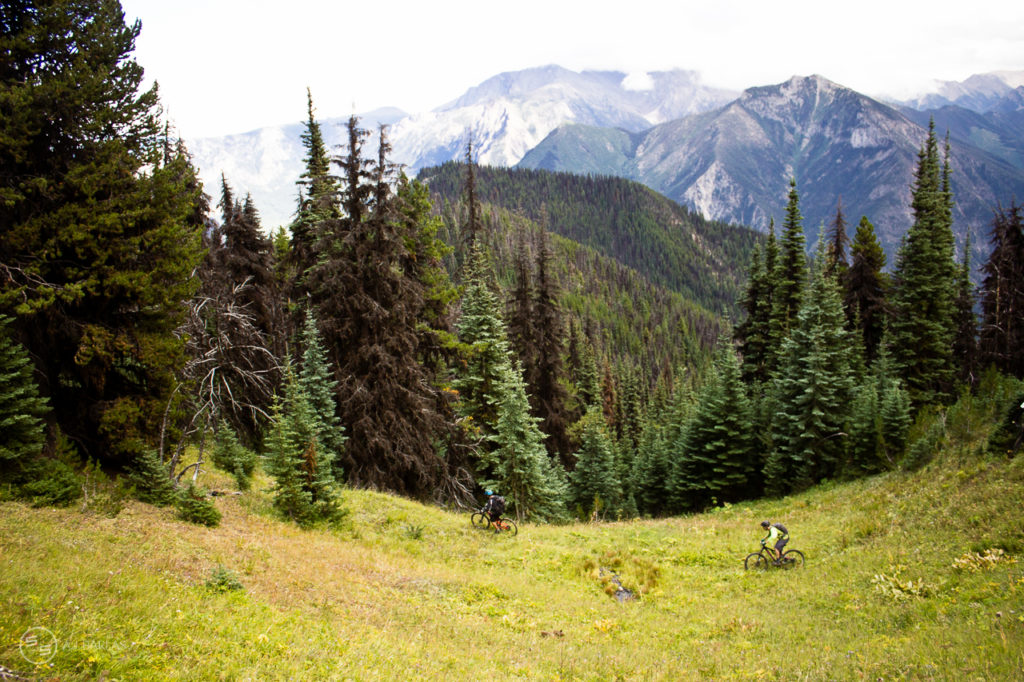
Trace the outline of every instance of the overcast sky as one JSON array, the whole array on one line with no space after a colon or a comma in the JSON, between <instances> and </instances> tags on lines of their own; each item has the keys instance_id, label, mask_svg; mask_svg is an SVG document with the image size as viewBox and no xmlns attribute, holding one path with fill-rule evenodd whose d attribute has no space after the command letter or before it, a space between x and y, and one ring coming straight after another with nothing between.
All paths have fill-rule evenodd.
<instances>
[{"instance_id":1,"label":"overcast sky","mask_svg":"<svg viewBox=\"0 0 1024 682\"><path fill-rule=\"evenodd\" d=\"M705 84L735 89L781 82L792 76L818 74L868 95L908 95L925 90L933 80L961 80L973 74L999 70L1024 70L1024 2L1017 0L864 0L858 3L811 0L780 2L736 0L511 0L378 0L121 0L128 22L138 18L143 24L135 55L150 80L158 80L165 109L186 140L305 120L305 87L311 87L319 119L394 105L411 113L431 110L497 73L555 63L574 70L605 69L635 73L676 68L699 71Z\"/></svg>"}]
</instances>

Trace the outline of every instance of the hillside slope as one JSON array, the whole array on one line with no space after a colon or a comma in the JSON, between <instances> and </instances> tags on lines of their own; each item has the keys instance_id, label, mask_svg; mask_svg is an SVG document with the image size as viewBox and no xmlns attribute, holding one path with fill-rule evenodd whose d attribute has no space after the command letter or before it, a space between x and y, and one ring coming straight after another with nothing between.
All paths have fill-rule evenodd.
<instances>
[{"instance_id":1,"label":"hillside slope","mask_svg":"<svg viewBox=\"0 0 1024 682\"><path fill-rule=\"evenodd\" d=\"M305 531L271 517L265 479L244 495L216 499L224 518L219 528L201 528L174 520L171 512L133 503L115 518L0 502L0 665L47 679L481 679L675 680L720 679L1022 679L1024 665L1024 572L1017 558L1024 549L1024 458L985 460L977 455L993 411L975 401L947 413L945 451L917 473L892 473L848 484L833 484L784 499L732 506L702 515L662 520L559 526L523 525L515 538L475 531L465 511L447 511L372 492L347 491L348 518L340 528ZM741 559L758 544L761 518L784 521L808 562L800 571L744 572ZM642 599L620 603L606 594L600 568L613 569ZM218 567L232 571L245 590L230 591L204 586ZM31 627L46 628L58 645L46 652L21 638ZM227 474L205 473L206 485L226 485ZM23 655L49 660L34 668Z\"/></svg>"},{"instance_id":2,"label":"hillside slope","mask_svg":"<svg viewBox=\"0 0 1024 682\"><path fill-rule=\"evenodd\" d=\"M584 176L538 170L479 167L476 174L478 200L521 214L554 233L588 247L636 271L655 282L717 313L735 313L743 292L751 251L760 236L748 228L710 221L642 185L621 178ZM459 202L463 194L465 165L449 163L422 171L419 177L429 188L438 204Z\"/></svg>"}]
</instances>

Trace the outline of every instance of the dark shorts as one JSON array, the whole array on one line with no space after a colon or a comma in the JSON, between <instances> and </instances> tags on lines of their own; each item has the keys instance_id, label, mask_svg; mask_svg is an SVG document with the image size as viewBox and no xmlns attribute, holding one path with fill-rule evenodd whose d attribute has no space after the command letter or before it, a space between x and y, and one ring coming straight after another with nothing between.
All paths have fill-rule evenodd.
<instances>
[{"instance_id":1,"label":"dark shorts","mask_svg":"<svg viewBox=\"0 0 1024 682\"><path fill-rule=\"evenodd\" d=\"M781 555L784 547L788 542L788 538L783 537L776 542L775 547L776 551Z\"/></svg>"}]
</instances>

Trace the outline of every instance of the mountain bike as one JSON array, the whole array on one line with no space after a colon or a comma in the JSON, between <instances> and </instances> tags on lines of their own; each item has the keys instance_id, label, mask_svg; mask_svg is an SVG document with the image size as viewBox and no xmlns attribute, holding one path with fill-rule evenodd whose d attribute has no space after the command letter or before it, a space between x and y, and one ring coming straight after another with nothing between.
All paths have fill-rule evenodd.
<instances>
[{"instance_id":1,"label":"mountain bike","mask_svg":"<svg viewBox=\"0 0 1024 682\"><path fill-rule=\"evenodd\" d=\"M758 570L763 571L773 567L788 569L801 568L805 562L804 554L798 550L792 549L784 551L780 560L776 561L764 545L759 552L752 553L747 556L744 561L744 566L746 570Z\"/></svg>"},{"instance_id":2,"label":"mountain bike","mask_svg":"<svg viewBox=\"0 0 1024 682\"><path fill-rule=\"evenodd\" d=\"M482 529L493 528L496 533L509 533L514 536L517 535L518 530L514 521L503 516L492 522L488 513L482 508L471 515L471 523L475 528Z\"/></svg>"}]
</instances>

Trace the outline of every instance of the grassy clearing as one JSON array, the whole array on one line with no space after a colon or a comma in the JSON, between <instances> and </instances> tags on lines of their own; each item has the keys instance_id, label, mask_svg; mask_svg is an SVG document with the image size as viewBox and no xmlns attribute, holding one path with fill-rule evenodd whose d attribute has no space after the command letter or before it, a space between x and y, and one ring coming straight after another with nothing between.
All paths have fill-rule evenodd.
<instances>
[{"instance_id":1,"label":"grassy clearing","mask_svg":"<svg viewBox=\"0 0 1024 682\"><path fill-rule=\"evenodd\" d=\"M1024 679L1024 517L1024 462L947 453L944 460L913 474L894 473L852 483L828 485L798 496L733 506L702 515L663 520L560 526L523 525L515 538L475 531L468 517L378 493L347 491L349 515L341 528L302 530L272 517L266 491L270 481L258 478L251 493L216 499L223 523L212 529L180 522L172 510L131 503L114 519L67 509L33 509L14 502L0 504L0 664L43 678L64 680L329 679L446 679L610 680ZM741 559L756 547L762 518L783 520L809 562L801 572L745 573ZM29 627L46 627L59 642L49 663L33 667L21 656L20 640ZM642 599L621 604L611 597L600 567L612 568ZM227 487L231 478L212 471L206 484ZM224 589L224 576L237 578L244 590Z\"/></svg>"}]
</instances>

